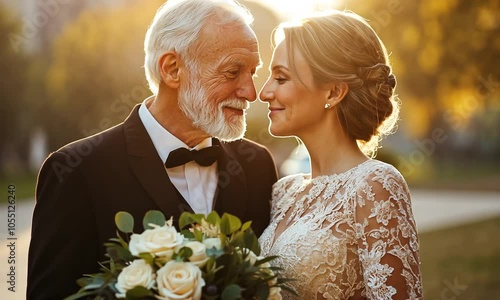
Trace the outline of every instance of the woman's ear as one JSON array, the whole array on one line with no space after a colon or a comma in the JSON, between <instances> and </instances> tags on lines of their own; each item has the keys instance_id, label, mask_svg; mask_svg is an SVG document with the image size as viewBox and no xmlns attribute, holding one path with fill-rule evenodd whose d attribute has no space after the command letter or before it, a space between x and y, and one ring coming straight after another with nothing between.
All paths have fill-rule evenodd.
<instances>
[{"instance_id":1,"label":"woman's ear","mask_svg":"<svg viewBox=\"0 0 500 300\"><path fill-rule=\"evenodd\" d=\"M166 85L171 88L179 88L179 57L177 53L173 51L168 51L163 54L160 58L158 63L159 63L161 78Z\"/></svg>"},{"instance_id":2,"label":"woman's ear","mask_svg":"<svg viewBox=\"0 0 500 300\"><path fill-rule=\"evenodd\" d=\"M336 105L342 101L346 95L349 89L347 84L342 82L340 83L333 83L330 85L328 97L326 103L324 104L329 106L327 107L332 107Z\"/></svg>"}]
</instances>

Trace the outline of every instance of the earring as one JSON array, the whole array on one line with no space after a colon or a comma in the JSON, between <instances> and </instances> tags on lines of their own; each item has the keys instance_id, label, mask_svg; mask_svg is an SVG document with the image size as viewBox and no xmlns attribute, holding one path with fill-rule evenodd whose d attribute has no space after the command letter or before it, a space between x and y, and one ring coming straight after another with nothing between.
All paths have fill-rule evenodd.
<instances>
[{"instance_id":1,"label":"earring","mask_svg":"<svg viewBox=\"0 0 500 300\"><path fill-rule=\"evenodd\" d=\"M324 106L325 109L328 109L332 106L328 103L326 103Z\"/></svg>"}]
</instances>

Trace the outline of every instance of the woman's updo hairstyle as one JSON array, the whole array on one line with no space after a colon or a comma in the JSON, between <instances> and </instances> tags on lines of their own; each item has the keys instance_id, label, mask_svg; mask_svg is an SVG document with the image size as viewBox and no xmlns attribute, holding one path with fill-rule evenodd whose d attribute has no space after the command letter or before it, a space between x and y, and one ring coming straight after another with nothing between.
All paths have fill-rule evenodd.
<instances>
[{"instance_id":1,"label":"woman's updo hairstyle","mask_svg":"<svg viewBox=\"0 0 500 300\"><path fill-rule=\"evenodd\" d=\"M338 105L338 117L344 132L357 141L364 153L372 157L376 154L380 139L385 135L392 133L399 114L399 105L394 94L396 79L392 72L386 48L375 32L363 18L352 12L331 11L327 13L302 19L296 24L285 23L280 26L275 37L277 44L284 37L289 58L294 57L295 48L301 53L311 69L316 84L335 82L347 84L349 90L345 97ZM296 71L294 63L291 58L288 64Z\"/></svg>"}]
</instances>

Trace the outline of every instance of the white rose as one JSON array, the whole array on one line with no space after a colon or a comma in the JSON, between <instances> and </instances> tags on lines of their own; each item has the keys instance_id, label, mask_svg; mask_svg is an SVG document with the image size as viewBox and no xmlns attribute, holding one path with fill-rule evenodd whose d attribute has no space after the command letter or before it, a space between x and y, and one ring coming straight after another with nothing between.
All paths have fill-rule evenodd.
<instances>
[{"instance_id":1,"label":"white rose","mask_svg":"<svg viewBox=\"0 0 500 300\"><path fill-rule=\"evenodd\" d=\"M201 271L197 266L189 262L184 262L170 261L157 271L157 284L159 296L157 296L158 299L167 300L201 300L202 288L205 284Z\"/></svg>"},{"instance_id":2,"label":"white rose","mask_svg":"<svg viewBox=\"0 0 500 300\"><path fill-rule=\"evenodd\" d=\"M218 250L222 249L222 244L220 238L208 238L204 240L203 239L203 244L205 245L207 249L211 249L214 247Z\"/></svg>"},{"instance_id":3,"label":"white rose","mask_svg":"<svg viewBox=\"0 0 500 300\"><path fill-rule=\"evenodd\" d=\"M206 247L204 244L197 241L191 241L184 244L185 247L189 247L192 250L193 254L187 259L194 264L199 267L203 267L203 266L208 260L208 258L206 252Z\"/></svg>"},{"instance_id":4,"label":"white rose","mask_svg":"<svg viewBox=\"0 0 500 300\"><path fill-rule=\"evenodd\" d=\"M115 294L117 298L125 298L127 291L134 288L138 286L142 286L148 289L152 288L155 282L155 278L153 268L142 259L138 259L133 261L130 265L125 267L118 276L115 286L119 293Z\"/></svg>"},{"instance_id":5,"label":"white rose","mask_svg":"<svg viewBox=\"0 0 500 300\"><path fill-rule=\"evenodd\" d=\"M167 225L163 226L156 226L152 229L147 229L141 234L132 234L129 245L129 249L132 255L137 256L141 253L150 253L156 256L166 256L170 257L178 246L182 244L184 238L182 234L178 233L175 227Z\"/></svg>"}]
</instances>

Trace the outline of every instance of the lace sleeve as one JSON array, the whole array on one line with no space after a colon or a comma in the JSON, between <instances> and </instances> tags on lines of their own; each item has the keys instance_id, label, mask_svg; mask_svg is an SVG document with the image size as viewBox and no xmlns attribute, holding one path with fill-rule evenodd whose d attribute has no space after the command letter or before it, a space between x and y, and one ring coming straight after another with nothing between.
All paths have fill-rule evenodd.
<instances>
[{"instance_id":1,"label":"lace sleeve","mask_svg":"<svg viewBox=\"0 0 500 300\"><path fill-rule=\"evenodd\" d=\"M378 171L371 175L362 189L357 193L356 204L356 220L354 225L358 244L358 254L361 266L367 299L422 299L422 287L418 251L419 247L416 227L411 208L411 200L407 185L401 174L391 166Z\"/></svg>"}]
</instances>

